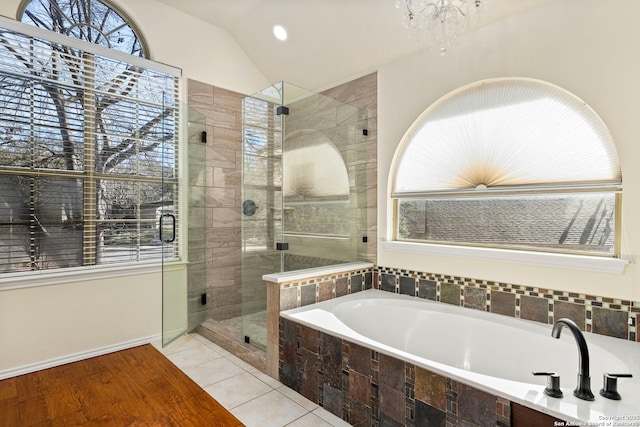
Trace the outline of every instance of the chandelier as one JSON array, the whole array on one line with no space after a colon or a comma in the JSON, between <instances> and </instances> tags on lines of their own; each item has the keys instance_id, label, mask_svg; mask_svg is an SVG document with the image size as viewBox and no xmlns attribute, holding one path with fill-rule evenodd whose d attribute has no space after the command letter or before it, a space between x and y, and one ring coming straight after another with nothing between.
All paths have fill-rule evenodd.
<instances>
[{"instance_id":1,"label":"chandelier","mask_svg":"<svg viewBox=\"0 0 640 427\"><path fill-rule=\"evenodd\" d=\"M401 11L403 18L403 24L410 32L410 36L415 39L418 44L430 45L439 49L440 53L444 55L449 47L454 46L460 34L468 29L471 21L477 21L481 4L485 4L487 0L396 0L396 7Z\"/></svg>"}]
</instances>

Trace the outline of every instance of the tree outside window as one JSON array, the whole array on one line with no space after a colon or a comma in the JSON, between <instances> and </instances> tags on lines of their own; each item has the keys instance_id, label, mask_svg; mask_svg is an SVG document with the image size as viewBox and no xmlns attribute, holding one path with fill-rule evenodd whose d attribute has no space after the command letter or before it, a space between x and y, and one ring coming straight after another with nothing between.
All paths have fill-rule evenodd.
<instances>
[{"instance_id":1,"label":"tree outside window","mask_svg":"<svg viewBox=\"0 0 640 427\"><path fill-rule=\"evenodd\" d=\"M0 271L35 270L99 264L142 261L161 257L162 253L158 238L157 217L162 209L174 209L177 191L176 149L177 121L177 81L175 76L146 67L148 61L116 57L108 52L41 32L0 28L0 180ZM122 16L108 5L95 0L34 0L26 5L21 16L25 23L140 57L145 54L140 39ZM177 244L172 250L172 255L177 254Z\"/></svg>"}]
</instances>

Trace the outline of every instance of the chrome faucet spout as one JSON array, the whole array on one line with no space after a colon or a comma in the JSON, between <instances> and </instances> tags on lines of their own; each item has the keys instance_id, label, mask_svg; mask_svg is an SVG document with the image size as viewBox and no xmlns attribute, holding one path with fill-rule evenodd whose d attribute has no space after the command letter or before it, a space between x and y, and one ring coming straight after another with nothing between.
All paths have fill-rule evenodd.
<instances>
[{"instance_id":1,"label":"chrome faucet spout","mask_svg":"<svg viewBox=\"0 0 640 427\"><path fill-rule=\"evenodd\" d=\"M560 318L554 325L551 334L553 338L559 338L562 330L565 325L572 333L578 346L579 354L579 362L578 383L576 388L573 393L577 397L584 400L594 400L594 396L590 388L589 357L588 347L584 336L576 324L571 320L567 318Z\"/></svg>"}]
</instances>

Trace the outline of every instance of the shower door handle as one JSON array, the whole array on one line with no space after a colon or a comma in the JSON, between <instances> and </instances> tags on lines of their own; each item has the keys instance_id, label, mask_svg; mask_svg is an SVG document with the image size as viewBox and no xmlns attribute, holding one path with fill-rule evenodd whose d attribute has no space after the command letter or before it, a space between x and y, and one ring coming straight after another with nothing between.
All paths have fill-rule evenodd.
<instances>
[{"instance_id":1,"label":"shower door handle","mask_svg":"<svg viewBox=\"0 0 640 427\"><path fill-rule=\"evenodd\" d=\"M176 219L173 214L165 213L160 216L160 240L164 243L171 243L175 241L176 237Z\"/></svg>"}]
</instances>

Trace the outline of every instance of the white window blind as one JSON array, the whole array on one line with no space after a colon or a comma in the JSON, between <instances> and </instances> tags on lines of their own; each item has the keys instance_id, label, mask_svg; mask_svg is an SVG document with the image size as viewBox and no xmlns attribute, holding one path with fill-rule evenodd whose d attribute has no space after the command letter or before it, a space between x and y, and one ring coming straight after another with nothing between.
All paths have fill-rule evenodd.
<instances>
[{"instance_id":1,"label":"white window blind","mask_svg":"<svg viewBox=\"0 0 640 427\"><path fill-rule=\"evenodd\" d=\"M600 117L583 101L574 95L547 82L523 78L506 78L481 81L455 90L434 103L422 114L405 134L394 159L391 196L395 201L395 239L407 241L613 256L619 256L620 216L622 175L612 135Z\"/></svg>"},{"instance_id":2,"label":"white window blind","mask_svg":"<svg viewBox=\"0 0 640 427\"><path fill-rule=\"evenodd\" d=\"M159 237L159 217L163 211L177 216L179 112L178 108L179 70L2 18L0 22L0 272L49 269L101 264L137 262L161 258L163 250ZM165 255L177 258L179 238L164 247Z\"/></svg>"},{"instance_id":3,"label":"white window blind","mask_svg":"<svg viewBox=\"0 0 640 427\"><path fill-rule=\"evenodd\" d=\"M507 78L482 81L460 88L437 101L420 116L405 135L396 159L392 193L396 197L440 193L463 193L486 187L492 191L522 187L564 187L570 190L579 187L596 191L593 187L614 189L621 185L621 172L612 136L600 117L583 101L574 95L556 86L538 80L519 78Z\"/></svg>"}]
</instances>

